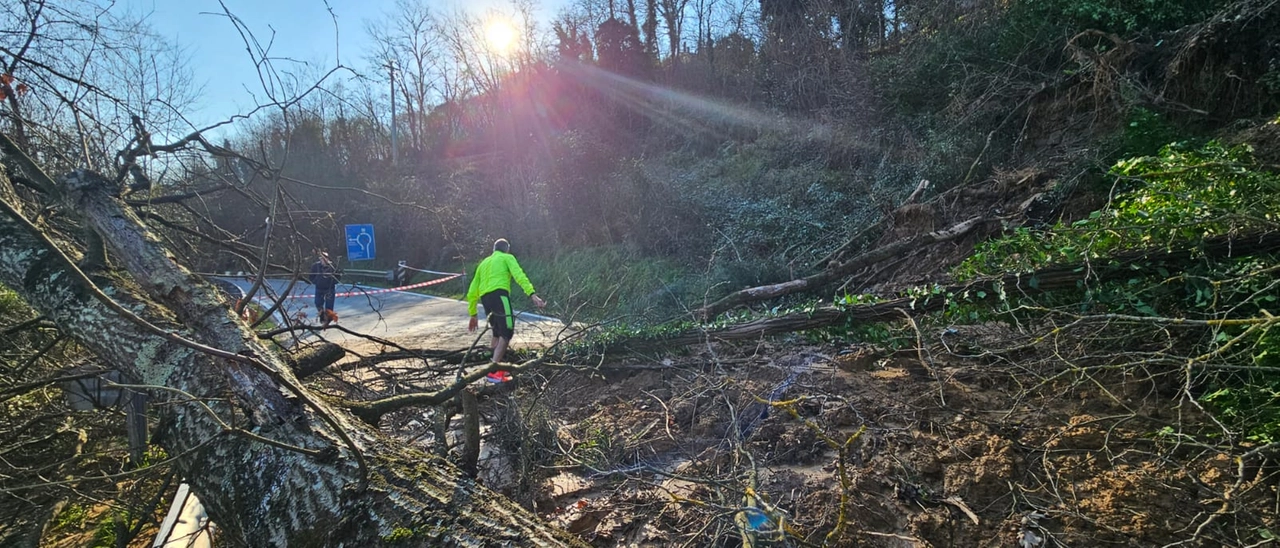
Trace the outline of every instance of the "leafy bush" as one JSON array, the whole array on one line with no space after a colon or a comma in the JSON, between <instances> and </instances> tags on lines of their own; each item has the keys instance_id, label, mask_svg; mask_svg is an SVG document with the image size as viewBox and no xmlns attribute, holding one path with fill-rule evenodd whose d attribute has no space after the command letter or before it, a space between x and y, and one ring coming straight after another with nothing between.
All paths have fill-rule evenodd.
<instances>
[{"instance_id":1,"label":"leafy bush","mask_svg":"<svg viewBox=\"0 0 1280 548\"><path fill-rule=\"evenodd\" d=\"M522 263L539 291L552 299L557 316L579 320L597 320L620 314L651 316L673 308L677 301L685 298L680 267L664 260L644 257L634 250L625 246L609 246L585 249L567 250L548 260L532 258Z\"/></svg>"},{"instance_id":2,"label":"leafy bush","mask_svg":"<svg viewBox=\"0 0 1280 548\"><path fill-rule=\"evenodd\" d=\"M1011 15L1017 24L1056 27L1072 33L1092 29L1123 35L1142 34L1154 34L1174 30L1186 25L1203 20L1229 3L1225 0L1023 0L1014 4Z\"/></svg>"},{"instance_id":3,"label":"leafy bush","mask_svg":"<svg viewBox=\"0 0 1280 548\"><path fill-rule=\"evenodd\" d=\"M784 136L771 136L757 142L726 149L720 156L683 166L686 174L672 190L674 198L687 204L686 210L697 211L710 229L700 257L689 257L690 260L713 258L729 262L788 264L797 259L805 266L820 253L818 244L842 237L848 226L875 209L874 203L869 199L866 178L859 173L840 172L827 168L824 161L810 153L776 147L774 141ZM810 156L807 162L796 158Z\"/></svg>"},{"instance_id":4,"label":"leafy bush","mask_svg":"<svg viewBox=\"0 0 1280 548\"><path fill-rule=\"evenodd\" d=\"M1020 228L1005 237L982 245L956 271L961 278L1010 272L1029 272L1052 265L1091 264L1091 269L1106 268L1110 256L1130 250L1193 250L1192 261L1187 264L1134 264L1132 275L1118 282L1090 283L1060 299L1071 301L1084 313L1117 313L1151 317L1169 325L1185 324L1177 333L1191 348L1185 360L1196 369L1201 400L1226 424L1246 438L1263 444L1280 440L1280 340L1272 313L1277 303L1275 273L1280 267L1280 257L1265 254L1253 257L1212 258L1197 253L1205 239L1225 235L1247 236L1280 231L1280 175L1255 162L1248 147L1226 147L1213 142L1195 151L1168 146L1157 156L1126 159L1112 169L1118 193L1110 206L1083 219L1042 231Z\"/></svg>"},{"instance_id":5,"label":"leafy bush","mask_svg":"<svg viewBox=\"0 0 1280 548\"><path fill-rule=\"evenodd\" d=\"M1180 133L1177 127L1159 112L1139 107L1132 110L1129 115L1129 119L1118 139L1118 158L1125 158L1155 155L1168 143L1178 141Z\"/></svg>"},{"instance_id":6,"label":"leafy bush","mask_svg":"<svg viewBox=\"0 0 1280 548\"><path fill-rule=\"evenodd\" d=\"M30 309L15 292L7 287L0 285L0 318L6 323L11 323L19 321L30 313Z\"/></svg>"},{"instance_id":7,"label":"leafy bush","mask_svg":"<svg viewBox=\"0 0 1280 548\"><path fill-rule=\"evenodd\" d=\"M1112 170L1118 189L1122 191L1108 208L1093 212L1089 217L1066 224L1060 223L1045 231L1020 228L1004 238L983 244L956 271L962 277L1009 272L1029 272L1049 265L1082 263L1129 250L1195 248L1205 238L1254 230L1266 230L1280 227L1280 175L1258 169L1248 148L1243 146L1228 148L1216 143L1211 143L1198 150L1183 150L1175 145L1165 147L1159 156L1128 159L1117 163Z\"/></svg>"}]
</instances>

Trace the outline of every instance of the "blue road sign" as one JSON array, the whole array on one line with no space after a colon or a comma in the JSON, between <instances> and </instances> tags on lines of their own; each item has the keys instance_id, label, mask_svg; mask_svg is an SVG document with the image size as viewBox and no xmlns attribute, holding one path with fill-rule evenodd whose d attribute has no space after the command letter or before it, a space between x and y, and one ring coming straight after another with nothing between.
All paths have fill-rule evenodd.
<instances>
[{"instance_id":1,"label":"blue road sign","mask_svg":"<svg viewBox=\"0 0 1280 548\"><path fill-rule=\"evenodd\" d=\"M357 225L345 225L347 248L347 257L349 261L373 260L376 255L376 248L374 234L374 228L372 224L361 224Z\"/></svg>"}]
</instances>

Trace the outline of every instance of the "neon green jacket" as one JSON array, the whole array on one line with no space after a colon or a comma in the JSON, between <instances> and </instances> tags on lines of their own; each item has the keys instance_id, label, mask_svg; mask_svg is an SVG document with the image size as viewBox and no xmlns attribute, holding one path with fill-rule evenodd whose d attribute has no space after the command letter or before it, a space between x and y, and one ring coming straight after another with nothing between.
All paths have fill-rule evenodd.
<instances>
[{"instance_id":1,"label":"neon green jacket","mask_svg":"<svg viewBox=\"0 0 1280 548\"><path fill-rule=\"evenodd\" d=\"M510 281L514 278L527 295L535 295L535 289L513 255L500 251L495 250L491 255L480 262L473 276L467 296L469 314L473 316L477 315L478 302L481 296L490 292L500 289L510 291Z\"/></svg>"}]
</instances>

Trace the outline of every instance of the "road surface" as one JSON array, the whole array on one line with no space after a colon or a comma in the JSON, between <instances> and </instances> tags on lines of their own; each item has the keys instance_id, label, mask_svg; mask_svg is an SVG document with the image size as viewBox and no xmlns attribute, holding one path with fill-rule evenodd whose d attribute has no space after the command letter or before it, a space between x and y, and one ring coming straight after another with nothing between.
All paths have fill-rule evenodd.
<instances>
[{"instance_id":1,"label":"road surface","mask_svg":"<svg viewBox=\"0 0 1280 548\"><path fill-rule=\"evenodd\" d=\"M343 283L338 286L334 310L339 315L338 325L356 332L391 340L408 348L450 350L469 347L479 334L467 332L468 316L466 302L405 291L386 291L375 288ZM517 310L516 334L511 344L513 348L545 347L566 334L564 323L558 319ZM318 324L314 301L314 287L301 281L294 285L291 297L285 300L285 314L309 324ZM334 329L321 331L324 338L350 349L369 345L368 340ZM279 296L289 284L287 280L273 279L264 284L269 295ZM223 277L246 292L252 282L243 278ZM459 291L466 279L458 278L443 283L444 288L453 283ZM264 308L270 306L260 291L255 298ZM480 346L488 348L490 338L486 335L480 341ZM484 317L485 311L480 306L480 316Z\"/></svg>"}]
</instances>

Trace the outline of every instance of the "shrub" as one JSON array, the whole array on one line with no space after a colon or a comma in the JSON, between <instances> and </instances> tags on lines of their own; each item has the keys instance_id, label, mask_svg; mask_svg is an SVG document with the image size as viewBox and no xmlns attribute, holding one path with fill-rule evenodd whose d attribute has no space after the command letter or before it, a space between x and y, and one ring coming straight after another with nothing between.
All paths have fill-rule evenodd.
<instances>
[{"instance_id":1,"label":"shrub","mask_svg":"<svg viewBox=\"0 0 1280 548\"><path fill-rule=\"evenodd\" d=\"M1081 220L1040 231L1021 228L1002 238L983 244L956 271L961 277L1008 272L1029 272L1052 265L1090 264L1089 272L1106 267L1110 256L1130 250L1192 250L1192 260L1186 264L1130 263L1134 272L1120 281L1082 283L1079 289L1041 298L1064 310L1074 309L1087 314L1121 314L1154 318L1152 325L1181 326L1175 334L1189 349L1181 359L1196 376L1195 388L1202 402L1238 435L1263 444L1280 440L1280 344L1272 313L1277 303L1275 271L1280 268L1280 257L1270 253L1251 257L1213 258L1196 253L1206 238L1227 235L1251 235L1280 231L1280 175L1255 162L1248 147L1227 147L1212 143L1193 151L1176 146L1165 147L1158 156L1125 159L1112 168L1119 192L1110 206Z\"/></svg>"},{"instance_id":2,"label":"shrub","mask_svg":"<svg viewBox=\"0 0 1280 548\"><path fill-rule=\"evenodd\" d=\"M573 314L575 320L600 320L619 314L645 316L661 315L662 311L671 309L684 296L676 291L685 285L680 282L682 268L665 260L645 257L625 246L605 246L595 248L567 250L549 259L529 259L524 266L536 283L541 293L551 296L558 310L554 313L563 317Z\"/></svg>"}]
</instances>

